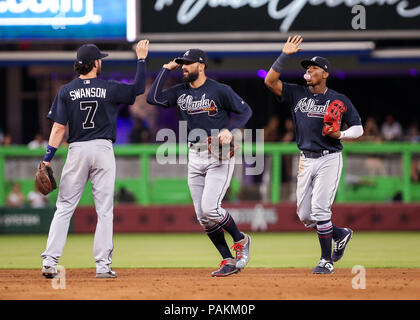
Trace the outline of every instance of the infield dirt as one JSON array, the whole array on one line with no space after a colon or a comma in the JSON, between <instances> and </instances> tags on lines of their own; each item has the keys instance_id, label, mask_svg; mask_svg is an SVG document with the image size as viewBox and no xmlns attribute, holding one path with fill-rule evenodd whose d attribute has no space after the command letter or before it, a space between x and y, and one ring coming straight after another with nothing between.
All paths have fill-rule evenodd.
<instances>
[{"instance_id":1,"label":"infield dirt","mask_svg":"<svg viewBox=\"0 0 420 320\"><path fill-rule=\"evenodd\" d=\"M74 300L132 300L274 300L339 300L346 299L368 300L383 299L388 300L411 299L420 300L420 269L366 269L366 289L354 289L353 284L362 284L353 278L361 273L353 274L351 269L336 269L333 275L313 275L309 269L274 269L248 268L238 274L224 278L211 278L211 269L115 269L118 273L118 279L95 279L95 269L65 269L65 282L54 281L43 277L40 270L14 270L0 269L0 300L9 300ZM65 285L65 289L53 289L54 284L59 287Z\"/></svg>"}]
</instances>

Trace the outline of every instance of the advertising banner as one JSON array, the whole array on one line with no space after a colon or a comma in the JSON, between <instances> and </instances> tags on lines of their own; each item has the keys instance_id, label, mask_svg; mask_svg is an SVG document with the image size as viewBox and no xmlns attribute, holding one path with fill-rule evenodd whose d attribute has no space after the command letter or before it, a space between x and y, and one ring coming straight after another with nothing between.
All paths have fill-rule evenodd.
<instances>
[{"instance_id":1,"label":"advertising banner","mask_svg":"<svg viewBox=\"0 0 420 320\"><path fill-rule=\"evenodd\" d=\"M0 40L4 41L25 40L67 40L96 39L107 40L124 39L135 40L136 34L136 0L130 0L40 0L0 0Z\"/></svg>"},{"instance_id":2,"label":"advertising banner","mask_svg":"<svg viewBox=\"0 0 420 320\"><path fill-rule=\"evenodd\" d=\"M55 212L55 207L37 208L37 209L28 207L18 208L5 208L0 208L0 234L11 233L15 233L19 234L24 233L43 233L48 234L49 228ZM69 230L72 231L72 224Z\"/></svg>"},{"instance_id":3,"label":"advertising banner","mask_svg":"<svg viewBox=\"0 0 420 320\"><path fill-rule=\"evenodd\" d=\"M203 227L198 223L193 205L177 206L153 206L117 205L114 209L114 232L118 233L131 232L203 232ZM420 230L420 217L418 213L420 208L419 204L402 204L398 203L392 204L339 204L332 206L334 224L351 228L355 230L395 231ZM285 203L277 205L271 205L252 202L242 202L238 204L225 204L224 207L231 215L242 231L263 232L301 231L313 230L305 228L297 216L295 203ZM74 217L74 233L94 233L97 221L97 216L94 208L88 207L79 207L76 211Z\"/></svg>"}]
</instances>

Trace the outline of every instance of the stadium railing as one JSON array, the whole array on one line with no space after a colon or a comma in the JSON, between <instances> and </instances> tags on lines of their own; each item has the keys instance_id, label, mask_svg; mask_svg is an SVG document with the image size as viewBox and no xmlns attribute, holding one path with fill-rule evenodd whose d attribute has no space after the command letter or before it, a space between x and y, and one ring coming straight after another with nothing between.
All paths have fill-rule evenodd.
<instances>
[{"instance_id":1,"label":"stadium railing","mask_svg":"<svg viewBox=\"0 0 420 320\"><path fill-rule=\"evenodd\" d=\"M420 183L411 182L411 170L412 158L420 155L420 144L405 142L388 142L384 143L370 142L345 142L343 152L343 168L336 199L336 203L351 202L380 202L389 201L393 195L399 194L403 203L408 203L420 201ZM115 152L116 158L123 157L138 159L138 176L116 178L116 191L123 186L134 194L135 202L141 205L162 204L180 204L191 203L186 177L150 179L150 160L156 156L160 144L142 144L140 145L115 145ZM23 193L27 194L34 186L34 180L30 173L35 173L37 163L41 160L46 150L41 149L31 150L24 146L11 146L7 147L0 147L0 206L5 206L6 198L13 182L21 184ZM356 188L350 187L346 180L347 172L347 158L354 155L386 157L390 155L400 158L401 170L401 176L389 175L363 178L369 180L371 184L360 186ZM263 149L253 144L243 144L243 150L245 154L263 153L266 157L271 157L270 176L270 192L269 203L276 204L281 202L282 174L282 160L285 155L299 155L298 150L295 143L265 143ZM13 169L13 162L23 158L29 160L26 164L28 175L14 178ZM57 152L54 161L56 166L64 165L68 148L60 147ZM80 205L93 205L89 182L80 201ZM166 145L170 152L185 156L188 149L175 145ZM242 185L240 179L233 178L231 188L237 193ZM57 189L49 197L50 204L54 204L57 197Z\"/></svg>"}]
</instances>

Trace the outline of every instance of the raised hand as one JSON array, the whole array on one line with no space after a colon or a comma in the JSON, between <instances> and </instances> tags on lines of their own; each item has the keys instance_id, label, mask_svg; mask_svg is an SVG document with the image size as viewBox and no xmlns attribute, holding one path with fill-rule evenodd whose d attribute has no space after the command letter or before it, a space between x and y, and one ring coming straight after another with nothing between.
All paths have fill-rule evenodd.
<instances>
[{"instance_id":1,"label":"raised hand","mask_svg":"<svg viewBox=\"0 0 420 320\"><path fill-rule=\"evenodd\" d=\"M163 69L164 68L171 70L174 70L179 67L179 64L175 62L175 59L173 60L168 63L163 65Z\"/></svg>"},{"instance_id":2,"label":"raised hand","mask_svg":"<svg viewBox=\"0 0 420 320\"><path fill-rule=\"evenodd\" d=\"M144 59L146 58L148 54L148 50L149 40L140 40L136 46L136 50L137 58L140 59Z\"/></svg>"},{"instance_id":3,"label":"raised hand","mask_svg":"<svg viewBox=\"0 0 420 320\"><path fill-rule=\"evenodd\" d=\"M296 53L302 50L299 46L302 43L303 39L301 35L296 35L292 37L288 37L288 39L285 44L282 51L286 54L289 55Z\"/></svg>"}]
</instances>

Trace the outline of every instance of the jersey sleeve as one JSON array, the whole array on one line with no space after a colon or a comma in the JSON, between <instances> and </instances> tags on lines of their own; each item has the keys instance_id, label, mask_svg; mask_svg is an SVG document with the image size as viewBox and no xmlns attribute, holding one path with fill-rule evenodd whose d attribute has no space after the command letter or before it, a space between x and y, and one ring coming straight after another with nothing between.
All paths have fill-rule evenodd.
<instances>
[{"instance_id":1,"label":"jersey sleeve","mask_svg":"<svg viewBox=\"0 0 420 320\"><path fill-rule=\"evenodd\" d=\"M342 121L348 125L349 127L357 125L362 125L361 119L359 114L358 112L352 103L349 98L343 95L344 96L340 97L343 101L347 109L345 113L344 112Z\"/></svg>"},{"instance_id":2,"label":"jersey sleeve","mask_svg":"<svg viewBox=\"0 0 420 320\"><path fill-rule=\"evenodd\" d=\"M230 126L229 124L228 128L231 132L231 130L244 127L252 115L252 110L248 104L229 86L225 86L224 91L223 108L236 114L231 119Z\"/></svg>"},{"instance_id":3,"label":"jersey sleeve","mask_svg":"<svg viewBox=\"0 0 420 320\"><path fill-rule=\"evenodd\" d=\"M128 104L130 105L134 103L137 96L145 92L146 80L146 65L144 60L138 60L135 78L133 84L128 84L110 81L111 91L111 102L117 104Z\"/></svg>"},{"instance_id":4,"label":"jersey sleeve","mask_svg":"<svg viewBox=\"0 0 420 320\"><path fill-rule=\"evenodd\" d=\"M294 96L296 89L297 91L299 87L297 84L293 84L285 82L283 82L282 93L281 97L280 102L285 102L290 105L294 105Z\"/></svg>"},{"instance_id":5,"label":"jersey sleeve","mask_svg":"<svg viewBox=\"0 0 420 320\"><path fill-rule=\"evenodd\" d=\"M228 86L222 86L224 87L223 92L223 105L222 107L227 110L237 113L241 113L249 107L247 103L235 92L234 92L232 88Z\"/></svg>"},{"instance_id":6,"label":"jersey sleeve","mask_svg":"<svg viewBox=\"0 0 420 320\"><path fill-rule=\"evenodd\" d=\"M148 93L147 98L147 102L152 105L156 105L161 106L167 108L174 106L176 103L176 99L177 89L180 85L173 86L164 90L163 88L166 81L169 75L170 71L166 68L162 68L158 75L151 86Z\"/></svg>"},{"instance_id":7,"label":"jersey sleeve","mask_svg":"<svg viewBox=\"0 0 420 320\"><path fill-rule=\"evenodd\" d=\"M47 116L47 118L48 118L53 121L63 125L67 125L68 119L68 111L66 105L67 107L68 101L68 95L66 95L66 90L62 87L57 94L54 100L50 110Z\"/></svg>"},{"instance_id":8,"label":"jersey sleeve","mask_svg":"<svg viewBox=\"0 0 420 320\"><path fill-rule=\"evenodd\" d=\"M115 81L109 81L109 84L111 92L111 102L115 104L126 104L130 105L134 103L136 98L133 85L122 83Z\"/></svg>"}]
</instances>

